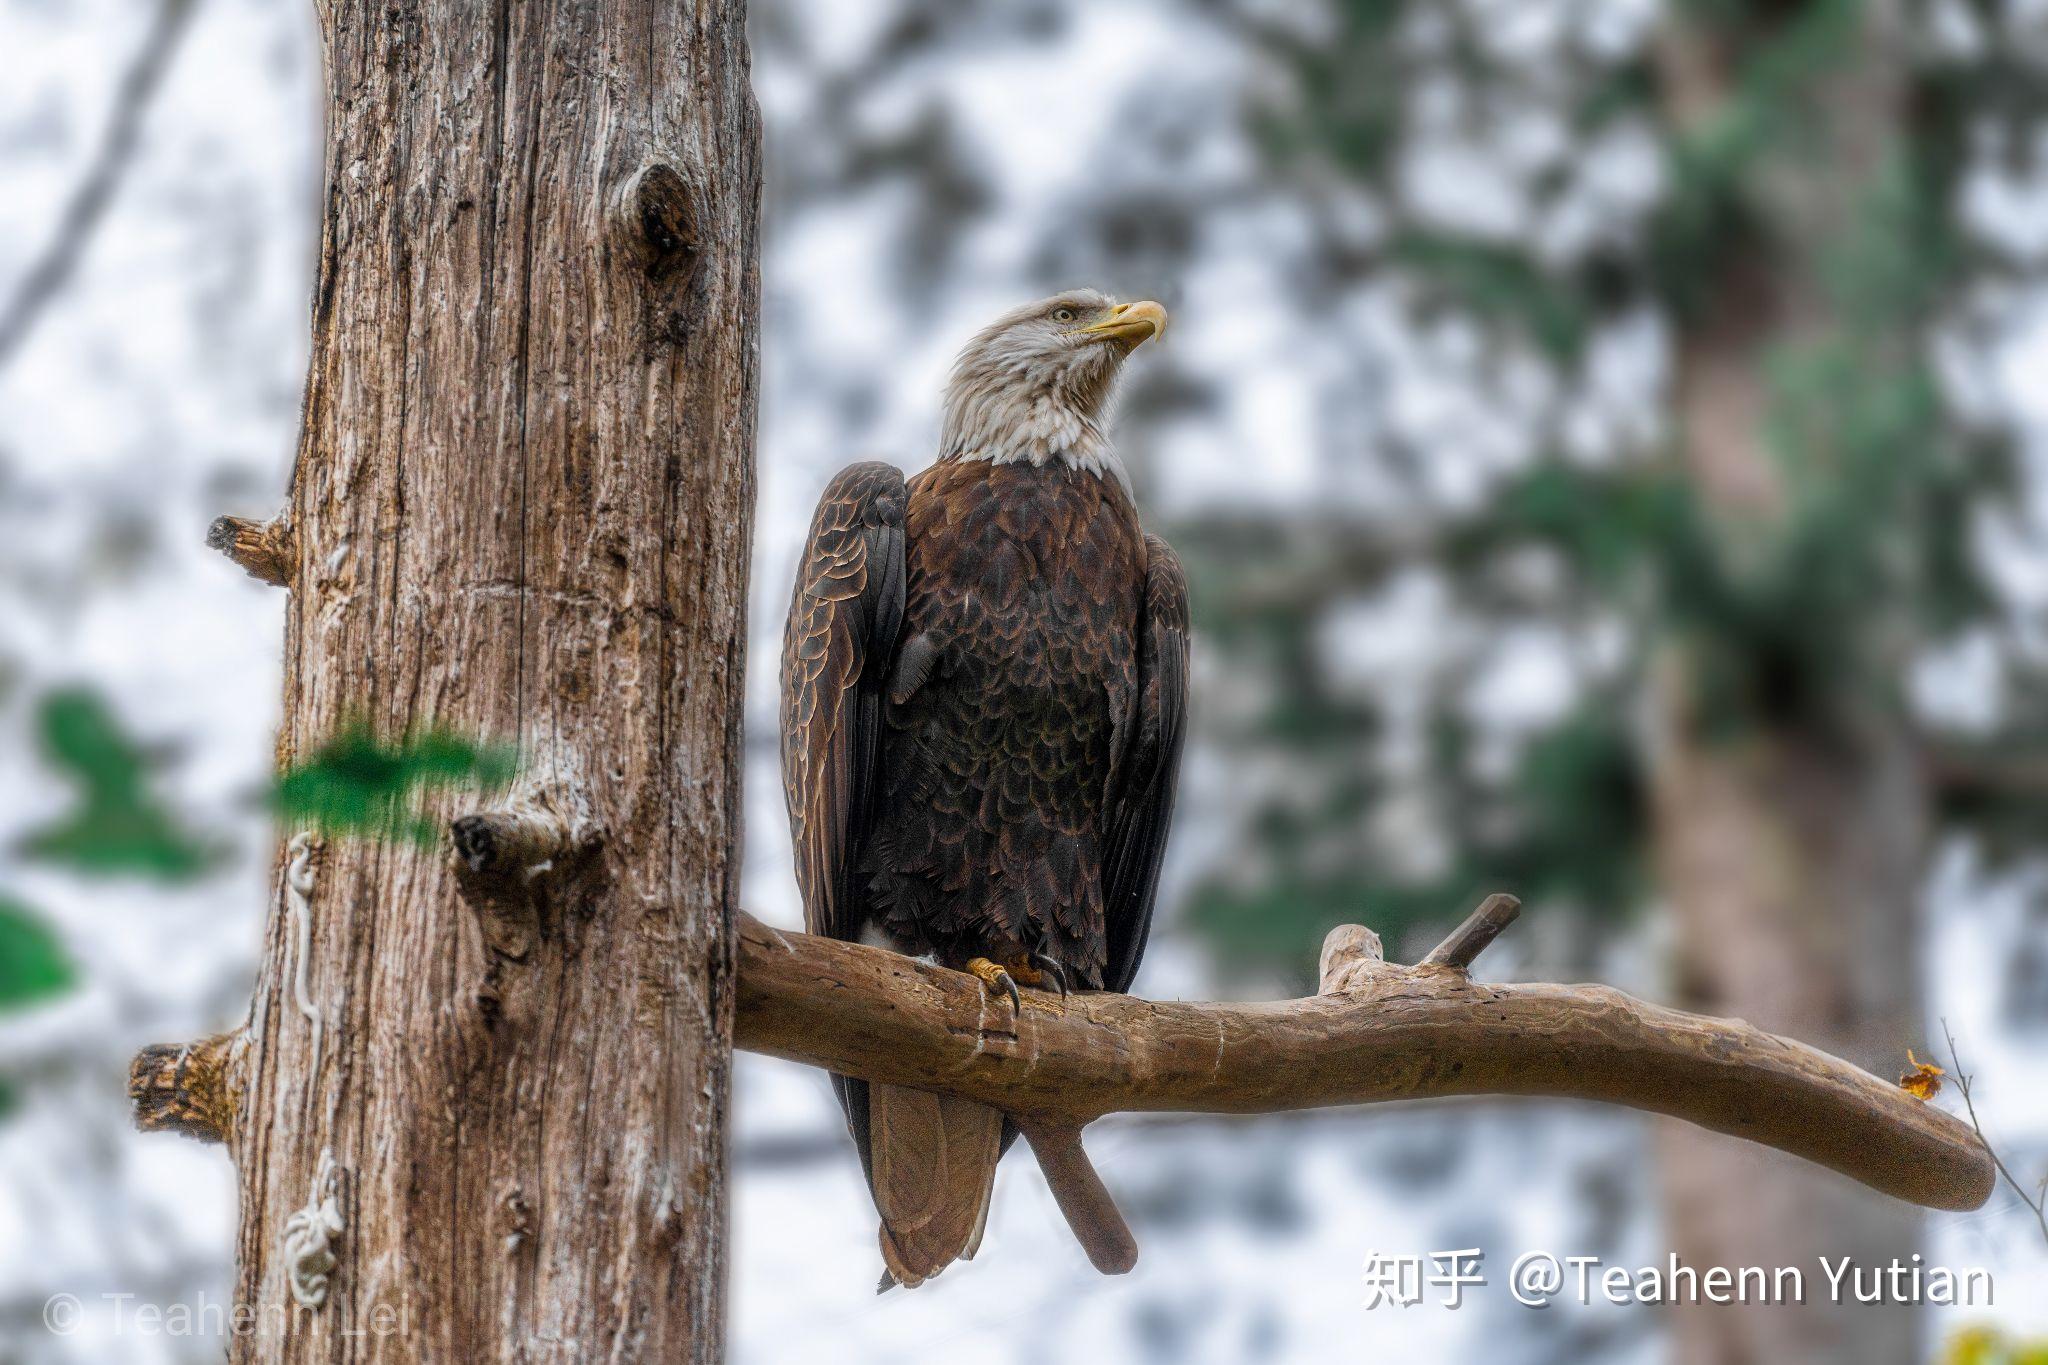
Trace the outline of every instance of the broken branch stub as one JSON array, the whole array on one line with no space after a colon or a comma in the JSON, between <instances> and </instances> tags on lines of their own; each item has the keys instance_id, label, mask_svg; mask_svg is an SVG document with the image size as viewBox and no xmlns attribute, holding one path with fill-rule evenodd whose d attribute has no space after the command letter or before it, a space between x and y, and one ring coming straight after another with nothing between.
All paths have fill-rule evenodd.
<instances>
[{"instance_id":1,"label":"broken branch stub","mask_svg":"<svg viewBox=\"0 0 2048 1365\"><path fill-rule=\"evenodd\" d=\"M298 568L296 539L289 522L281 516L264 523L231 516L221 516L212 523L205 538L208 547L222 553L253 578L274 586L290 587Z\"/></svg>"},{"instance_id":2,"label":"broken branch stub","mask_svg":"<svg viewBox=\"0 0 2048 1365\"><path fill-rule=\"evenodd\" d=\"M1111 1195L1081 1146L1078 1125L1020 1124L1061 1211L1095 1268L1103 1274L1125 1274L1136 1265L1138 1246Z\"/></svg>"},{"instance_id":3,"label":"broken branch stub","mask_svg":"<svg viewBox=\"0 0 2048 1365\"><path fill-rule=\"evenodd\" d=\"M128 1089L137 1128L144 1132L176 1131L204 1142L225 1143L233 1133L239 1085L234 1071L246 1046L246 1035L237 1030L185 1044L158 1044L144 1048L131 1062Z\"/></svg>"},{"instance_id":4,"label":"broken branch stub","mask_svg":"<svg viewBox=\"0 0 2048 1365\"><path fill-rule=\"evenodd\" d=\"M577 849L570 830L553 814L536 809L480 813L461 817L451 822L450 831L454 852L466 871L473 876L519 878L523 879L545 872Z\"/></svg>"},{"instance_id":5,"label":"broken branch stub","mask_svg":"<svg viewBox=\"0 0 2048 1365\"><path fill-rule=\"evenodd\" d=\"M579 796L528 785L516 790L501 808L462 816L450 822L449 837L457 883L466 901L479 913L488 945L499 955L515 961L526 961L546 923L549 904L560 901L597 867L600 837Z\"/></svg>"},{"instance_id":6,"label":"broken branch stub","mask_svg":"<svg viewBox=\"0 0 2048 1365\"><path fill-rule=\"evenodd\" d=\"M1381 938L1374 930L1358 925L1341 925L1332 929L1326 937L1320 956L1319 994L1329 995L1341 993L1363 984L1373 975L1387 969Z\"/></svg>"}]
</instances>

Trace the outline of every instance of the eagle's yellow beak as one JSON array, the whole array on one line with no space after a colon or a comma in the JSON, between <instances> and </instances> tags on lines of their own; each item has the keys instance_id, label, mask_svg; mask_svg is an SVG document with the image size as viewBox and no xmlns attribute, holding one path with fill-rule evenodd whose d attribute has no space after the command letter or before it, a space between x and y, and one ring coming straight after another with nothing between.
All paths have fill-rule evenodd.
<instances>
[{"instance_id":1,"label":"eagle's yellow beak","mask_svg":"<svg viewBox=\"0 0 2048 1365\"><path fill-rule=\"evenodd\" d=\"M1164 334L1168 319L1167 311L1157 302L1147 300L1119 305L1102 321L1081 329L1082 334L1100 336L1122 342L1132 347Z\"/></svg>"}]
</instances>

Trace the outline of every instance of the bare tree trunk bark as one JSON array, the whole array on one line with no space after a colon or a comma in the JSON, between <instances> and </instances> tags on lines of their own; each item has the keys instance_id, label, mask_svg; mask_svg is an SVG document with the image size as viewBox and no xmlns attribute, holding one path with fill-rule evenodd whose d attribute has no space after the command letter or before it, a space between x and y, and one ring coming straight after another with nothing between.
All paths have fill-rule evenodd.
<instances>
[{"instance_id":1,"label":"bare tree trunk bark","mask_svg":"<svg viewBox=\"0 0 2048 1365\"><path fill-rule=\"evenodd\" d=\"M1928 829L1928 798L1903 717L1866 709L1817 727L1798 716L1754 718L1736 734L1706 734L1685 641L1673 641L1657 661L1653 784L1654 855L1677 920L1677 1003L1793 1037L1881 1074L1897 1071L1923 1026L1916 951ZM1822 272L1845 242L1882 165L1905 133L1907 90L1901 18L1892 0L1868 0L1851 43L1802 95L1821 144L1768 151L1746 184L1761 230L1680 337L1678 412L1683 467L1738 560L1749 537L1766 542L1786 509L1782 466L1768 445L1770 348L1814 341L1829 321ZM1882 1365L1920 1360L1920 1319L1910 1306L1828 1303L1818 1257L1882 1265L1915 1252L1920 1221L1914 1209L1772 1152L1666 1121L1658 1131L1669 1245L1689 1266L1797 1266L1808 1279L1808 1304L1778 1307L1675 1306L1675 1359L1683 1365ZM1668 111L1683 133L1717 117L1742 93L1732 80L1740 54L1690 25L1681 12L1668 32L1661 60ZM1777 10L1781 22L1797 22L1801 5Z\"/></svg>"},{"instance_id":2,"label":"bare tree trunk bark","mask_svg":"<svg viewBox=\"0 0 2048 1365\"><path fill-rule=\"evenodd\" d=\"M445 848L329 840L313 864L306 994L324 1020L318 1034L296 1005L294 931L282 890L264 947L232 1139L241 1188L238 1303L254 1320L231 1351L234 1361L708 1361L720 1358L744 625L756 391L758 140L740 0L697 4L322 0L328 88L324 226L303 428L287 521L291 554L282 760L289 762L356 717L389 734L439 725L520 743L528 785L514 814L473 823L461 892ZM307 1203L324 1150L332 1153L340 1223L325 1307L292 1309L286 1223ZM534 828L557 816L568 831L550 877L487 878L507 830L529 856Z\"/></svg>"}]
</instances>

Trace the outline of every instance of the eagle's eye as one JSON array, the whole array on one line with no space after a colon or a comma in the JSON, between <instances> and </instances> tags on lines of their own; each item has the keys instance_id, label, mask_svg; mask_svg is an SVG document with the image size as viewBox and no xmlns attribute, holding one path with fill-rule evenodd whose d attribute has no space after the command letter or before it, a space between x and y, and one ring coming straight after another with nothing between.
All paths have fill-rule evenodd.
<instances>
[{"instance_id":1,"label":"eagle's eye","mask_svg":"<svg viewBox=\"0 0 2048 1365\"><path fill-rule=\"evenodd\" d=\"M1077 314L1073 308L1063 306L1053 311L1051 315L1053 321L1062 324L1067 324L1075 321Z\"/></svg>"}]
</instances>

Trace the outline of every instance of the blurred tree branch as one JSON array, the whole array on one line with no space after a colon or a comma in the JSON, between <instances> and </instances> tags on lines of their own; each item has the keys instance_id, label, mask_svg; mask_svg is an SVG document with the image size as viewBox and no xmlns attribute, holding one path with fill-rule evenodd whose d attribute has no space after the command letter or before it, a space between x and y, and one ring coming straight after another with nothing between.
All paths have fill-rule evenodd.
<instances>
[{"instance_id":1,"label":"blurred tree branch","mask_svg":"<svg viewBox=\"0 0 2048 1365\"><path fill-rule=\"evenodd\" d=\"M81 181L64 207L40 256L32 263L0 313L0 368L12 360L51 302L71 279L112 203L122 177L131 164L145 114L159 88L197 4L197 0L160 0L150 27L117 87L104 133Z\"/></svg>"},{"instance_id":2,"label":"blurred tree branch","mask_svg":"<svg viewBox=\"0 0 2048 1365\"><path fill-rule=\"evenodd\" d=\"M2048 1242L2048 1175L2032 1193L2017 1178L1992 1146L1977 1115L1972 1096L1972 1078L1962 1068L1958 1050L1950 1027L1944 1018L1942 1025L1950 1056L1952 1075L1962 1098L1970 1123L1999 1175L2004 1179L2035 1219L2045 1242Z\"/></svg>"},{"instance_id":3,"label":"blurred tree branch","mask_svg":"<svg viewBox=\"0 0 2048 1365\"><path fill-rule=\"evenodd\" d=\"M1923 759L1930 782L1941 796L1958 799L2021 800L2031 803L2048 798L2048 753L2032 747L1927 744L1923 749Z\"/></svg>"}]
</instances>

